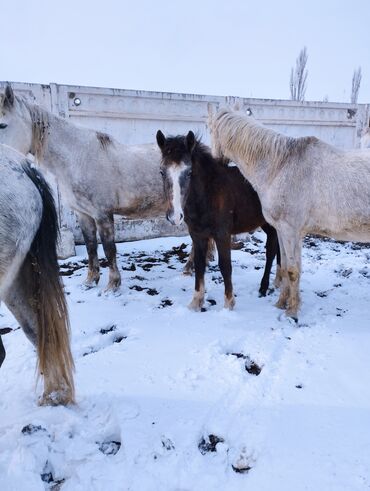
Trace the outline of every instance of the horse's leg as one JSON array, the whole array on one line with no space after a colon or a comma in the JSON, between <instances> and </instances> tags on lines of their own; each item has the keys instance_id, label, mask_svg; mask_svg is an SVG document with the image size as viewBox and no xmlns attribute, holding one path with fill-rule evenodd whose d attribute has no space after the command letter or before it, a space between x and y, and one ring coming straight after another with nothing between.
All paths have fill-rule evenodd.
<instances>
[{"instance_id":1,"label":"horse's leg","mask_svg":"<svg viewBox=\"0 0 370 491\"><path fill-rule=\"evenodd\" d=\"M97 230L95 220L91 217L83 213L77 212L79 223L84 239L85 244L87 249L88 257L88 272L87 277L84 283L87 287L91 287L95 284L98 284L100 277L99 267L99 263L97 251Z\"/></svg>"},{"instance_id":2,"label":"horse's leg","mask_svg":"<svg viewBox=\"0 0 370 491\"><path fill-rule=\"evenodd\" d=\"M206 265L206 258L208 246L208 238L203 238L193 237L194 258L195 278L195 289L191 303L189 305L189 309L196 311L201 310L204 302L205 286L204 281L204 277Z\"/></svg>"},{"instance_id":3,"label":"horse's leg","mask_svg":"<svg viewBox=\"0 0 370 491\"><path fill-rule=\"evenodd\" d=\"M233 293L233 289L231 275L232 275L231 254L231 242L230 235L226 234L228 235L223 236L219 236L215 238L215 240L218 252L218 257L219 267L224 280L225 294L225 300L224 307L232 310L235 305L235 299Z\"/></svg>"},{"instance_id":4,"label":"horse's leg","mask_svg":"<svg viewBox=\"0 0 370 491\"><path fill-rule=\"evenodd\" d=\"M261 227L267 235L266 246L266 260L264 274L261 281L259 292L261 296L266 296L267 291L269 286L269 281L272 264L275 257L277 253L278 245L277 231L269 224L266 224Z\"/></svg>"},{"instance_id":5,"label":"horse's leg","mask_svg":"<svg viewBox=\"0 0 370 491\"><path fill-rule=\"evenodd\" d=\"M276 274L274 282L274 286L277 288L279 288L281 284L282 279L281 274L281 255L278 237L278 234L277 236L277 248L276 252L277 260L276 270Z\"/></svg>"},{"instance_id":6,"label":"horse's leg","mask_svg":"<svg viewBox=\"0 0 370 491\"><path fill-rule=\"evenodd\" d=\"M117 266L116 255L116 249L114 233L114 227L113 214L110 214L105 217L96 220L99 233L103 246L106 257L108 261L109 271L109 279L107 287L106 286L105 291L116 291L121 284L121 276Z\"/></svg>"},{"instance_id":7,"label":"horse's leg","mask_svg":"<svg viewBox=\"0 0 370 491\"><path fill-rule=\"evenodd\" d=\"M206 259L206 263L208 267L209 263L209 262L214 260L215 246L215 242L213 238L209 238L208 241L207 252Z\"/></svg>"},{"instance_id":8,"label":"horse's leg","mask_svg":"<svg viewBox=\"0 0 370 491\"><path fill-rule=\"evenodd\" d=\"M189 257L184 267L183 272L184 275L189 275L191 276L194 269L194 246L192 242L192 247L190 252ZM215 245L214 241L211 237L209 240L208 238L208 244L206 258L206 265L208 266L210 261L214 260L214 255Z\"/></svg>"},{"instance_id":9,"label":"horse's leg","mask_svg":"<svg viewBox=\"0 0 370 491\"><path fill-rule=\"evenodd\" d=\"M190 253L187 261L183 269L183 274L191 276L194 269L194 245L192 242L192 245Z\"/></svg>"},{"instance_id":10,"label":"horse's leg","mask_svg":"<svg viewBox=\"0 0 370 491\"><path fill-rule=\"evenodd\" d=\"M286 258L286 268L284 274L284 281L288 286L288 295L286 303L287 310L286 311L286 315L296 320L300 304L299 284L301 269L301 256L302 242L298 233L290 226L283 226L283 231L282 235L283 247Z\"/></svg>"},{"instance_id":11,"label":"horse's leg","mask_svg":"<svg viewBox=\"0 0 370 491\"><path fill-rule=\"evenodd\" d=\"M290 283L290 294L287 307L286 315L298 321L298 311L300 307L300 294L299 289L301 270L302 241L299 235L296 233L291 242L290 240L287 250L287 272Z\"/></svg>"},{"instance_id":12,"label":"horse's leg","mask_svg":"<svg viewBox=\"0 0 370 491\"><path fill-rule=\"evenodd\" d=\"M287 305L287 301L289 297L290 289L287 273L287 259L284 244L284 236L278 229L277 231L278 238L280 257L280 267L276 274L275 286L278 281L280 288L280 293L279 298L275 306L281 309L285 309Z\"/></svg>"}]
</instances>

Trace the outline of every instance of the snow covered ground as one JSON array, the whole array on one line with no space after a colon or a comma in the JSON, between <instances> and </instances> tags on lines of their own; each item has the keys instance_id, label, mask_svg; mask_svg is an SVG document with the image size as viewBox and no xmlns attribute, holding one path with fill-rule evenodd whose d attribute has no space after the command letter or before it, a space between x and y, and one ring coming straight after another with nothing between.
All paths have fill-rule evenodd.
<instances>
[{"instance_id":1,"label":"snow covered ground","mask_svg":"<svg viewBox=\"0 0 370 491\"><path fill-rule=\"evenodd\" d=\"M246 246L249 251L233 251L233 277L237 304L233 312L223 310L223 285L214 262L206 276L207 299L206 312L194 313L186 309L192 295L194 278L181 275L183 249L171 249L180 246L184 239L168 238L121 244L118 249L124 284L120 296L99 295L99 289L83 290L80 285L86 274L84 247L79 248L79 256L62 263L71 316L76 373L77 407L37 407L34 386L35 353L20 329L3 336L7 357L0 372L0 491L56 490L163 491L273 491L359 491L370 489L370 266L370 248L313 239L307 239L303 255L302 304L299 327L289 321L274 307L277 291L265 298L257 297L264 261L263 232L254 234ZM0 326L18 326L2 304ZM107 271L104 267L100 287L107 284ZM185 239L187 252L190 239Z\"/></svg>"}]
</instances>

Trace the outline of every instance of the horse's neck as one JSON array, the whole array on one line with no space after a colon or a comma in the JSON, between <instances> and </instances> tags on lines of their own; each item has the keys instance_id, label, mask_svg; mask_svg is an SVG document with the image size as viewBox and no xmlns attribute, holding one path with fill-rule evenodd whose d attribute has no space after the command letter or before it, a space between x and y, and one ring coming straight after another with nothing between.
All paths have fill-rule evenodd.
<instances>
[{"instance_id":1,"label":"horse's neck","mask_svg":"<svg viewBox=\"0 0 370 491\"><path fill-rule=\"evenodd\" d=\"M253 187L257 192L263 190L270 181L271 172L272 170L267 160L257 160L252 162L250 161L246 161L243 155L241 155L237 152L233 151L229 151L224 154L227 158L236 163L242 175L251 183Z\"/></svg>"},{"instance_id":2,"label":"horse's neck","mask_svg":"<svg viewBox=\"0 0 370 491\"><path fill-rule=\"evenodd\" d=\"M56 116L51 113L48 113L48 133L40 160L40 165L50 171L58 177L65 174L66 168L70 166L76 141L83 130L63 118ZM81 146L83 142L81 138Z\"/></svg>"},{"instance_id":3,"label":"horse's neck","mask_svg":"<svg viewBox=\"0 0 370 491\"><path fill-rule=\"evenodd\" d=\"M213 164L209 161L202 161L198 160L195 164L195 170L193 165L193 175L192 180L190 186L190 193L192 197L193 202L198 206L205 203L213 189L212 182L216 178L217 172Z\"/></svg>"}]
</instances>

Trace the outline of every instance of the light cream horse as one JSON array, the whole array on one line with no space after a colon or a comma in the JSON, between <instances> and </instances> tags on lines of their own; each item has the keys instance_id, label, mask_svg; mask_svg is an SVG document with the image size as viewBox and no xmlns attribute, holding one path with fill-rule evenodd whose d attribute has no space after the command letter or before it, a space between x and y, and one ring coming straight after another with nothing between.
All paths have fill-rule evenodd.
<instances>
[{"instance_id":1,"label":"light cream horse","mask_svg":"<svg viewBox=\"0 0 370 491\"><path fill-rule=\"evenodd\" d=\"M253 185L259 195L265 220L277 229L281 253L281 268L282 284L277 306L286 310L287 315L296 319L300 304L299 291L299 284L301 272L301 252L303 236L310 233L331 237L338 240L370 242L370 154L368 150L340 150L314 137L293 138L285 136L263 126L253 119L240 112L229 109L221 109L215 112L209 107L209 124L212 140L212 148L215 156L230 159L236 163L243 174Z\"/></svg>"},{"instance_id":2,"label":"light cream horse","mask_svg":"<svg viewBox=\"0 0 370 491\"><path fill-rule=\"evenodd\" d=\"M35 156L41 168L50 172L56 177L64 198L68 204L77 214L89 256L89 267L86 283L89 287L98 282L100 277L96 234L98 229L109 266L109 281L107 290L119 288L121 278L116 261L116 248L114 240L113 214L120 214L130 218L148 218L166 214L162 180L159 172L161 156L157 144L131 145L122 145L108 135L74 124L43 109L39 106L28 102L14 94L11 86L7 85L5 92L0 103L0 143L5 143L26 155L30 152Z\"/></svg>"}]
</instances>

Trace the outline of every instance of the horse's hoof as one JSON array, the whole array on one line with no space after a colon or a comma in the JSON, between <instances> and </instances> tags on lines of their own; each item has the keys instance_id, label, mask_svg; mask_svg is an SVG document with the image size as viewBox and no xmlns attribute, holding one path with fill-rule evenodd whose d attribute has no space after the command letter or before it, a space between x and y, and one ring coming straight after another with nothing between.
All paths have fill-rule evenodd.
<instances>
[{"instance_id":1,"label":"horse's hoof","mask_svg":"<svg viewBox=\"0 0 370 491\"><path fill-rule=\"evenodd\" d=\"M197 300L195 302L194 300L188 305L188 309L195 312L200 312L202 308L203 304L203 301L201 302Z\"/></svg>"},{"instance_id":2,"label":"horse's hoof","mask_svg":"<svg viewBox=\"0 0 370 491\"><path fill-rule=\"evenodd\" d=\"M229 310L233 310L235 306L235 299L233 295L230 299L226 298L225 299L224 308Z\"/></svg>"},{"instance_id":3,"label":"horse's hoof","mask_svg":"<svg viewBox=\"0 0 370 491\"><path fill-rule=\"evenodd\" d=\"M296 311L292 311L288 309L285 314L286 314L286 317L292 320L296 324L298 324L298 318L297 313Z\"/></svg>"},{"instance_id":4,"label":"horse's hoof","mask_svg":"<svg viewBox=\"0 0 370 491\"><path fill-rule=\"evenodd\" d=\"M260 288L259 293L259 297L266 297L267 291L268 290L263 290L265 289L261 290Z\"/></svg>"},{"instance_id":5,"label":"horse's hoof","mask_svg":"<svg viewBox=\"0 0 370 491\"><path fill-rule=\"evenodd\" d=\"M55 391L49 394L44 393L42 397L39 398L38 405L41 406L56 406L61 405L65 406L75 404L75 402L71 394L64 390L59 391Z\"/></svg>"},{"instance_id":6,"label":"horse's hoof","mask_svg":"<svg viewBox=\"0 0 370 491\"><path fill-rule=\"evenodd\" d=\"M119 296L121 295L121 291L119 286L117 287L110 287L109 285L104 289L102 290L101 294L103 294L105 296L111 296L111 295L115 296Z\"/></svg>"},{"instance_id":7,"label":"horse's hoof","mask_svg":"<svg viewBox=\"0 0 370 491\"><path fill-rule=\"evenodd\" d=\"M95 283L90 283L84 282L84 283L80 285L81 289L87 291L92 289L96 287L98 285Z\"/></svg>"}]
</instances>

